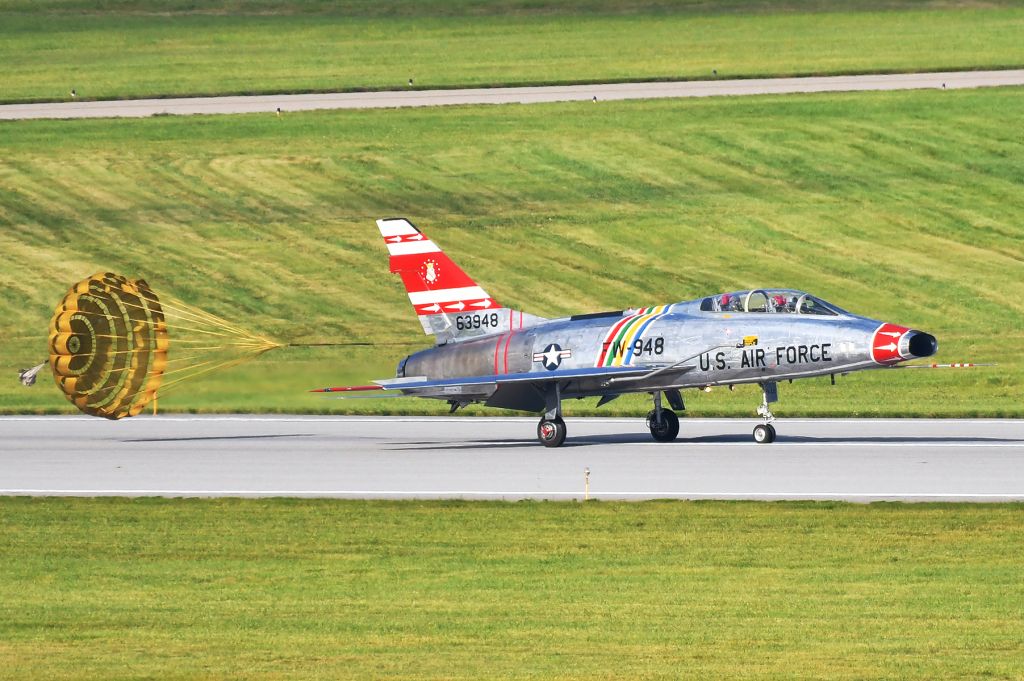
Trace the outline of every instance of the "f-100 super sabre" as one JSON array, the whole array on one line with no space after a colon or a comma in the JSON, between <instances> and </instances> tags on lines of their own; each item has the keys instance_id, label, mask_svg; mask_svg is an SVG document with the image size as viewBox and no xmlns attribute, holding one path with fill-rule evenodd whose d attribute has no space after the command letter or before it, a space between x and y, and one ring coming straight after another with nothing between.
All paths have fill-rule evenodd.
<instances>
[{"instance_id":1,"label":"f-100 super sabre","mask_svg":"<svg viewBox=\"0 0 1024 681\"><path fill-rule=\"evenodd\" d=\"M445 400L453 411L474 403L541 414L536 436L545 447L560 447L567 435L561 407L565 399L597 397L599 406L628 393L649 393L654 403L646 422L655 441L674 441L680 430L676 412L684 409L682 389L757 383L764 394L757 412L762 421L752 430L755 442L771 443L776 435L770 405L778 400L778 381L841 374L867 369L892 367L904 361L934 355L939 347L934 335L848 312L803 290L769 288L727 292L688 301L555 319L547 319L503 306L478 285L429 238L405 218L389 218L376 221L390 255L390 272L399 274L425 333L436 336L437 345L401 359L394 378L373 381L372 385L323 388L317 391L350 396L384 393Z\"/></svg>"}]
</instances>

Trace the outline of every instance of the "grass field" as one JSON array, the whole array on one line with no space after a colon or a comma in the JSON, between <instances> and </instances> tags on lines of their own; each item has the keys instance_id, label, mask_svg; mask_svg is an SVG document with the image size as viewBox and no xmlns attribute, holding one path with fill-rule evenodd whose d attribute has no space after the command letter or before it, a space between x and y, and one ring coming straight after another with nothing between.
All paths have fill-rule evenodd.
<instances>
[{"instance_id":1,"label":"grass field","mask_svg":"<svg viewBox=\"0 0 1024 681\"><path fill-rule=\"evenodd\" d=\"M415 221L502 302L548 317L696 298L712 291L775 285L807 289L850 310L928 330L940 339L939 361L998 361L1001 367L971 371L868 372L840 380L836 388L821 378L783 386L778 414L1024 415L1024 198L1024 151L1018 125L1024 89L989 90L402 110L120 121L36 121L3 124L0 166L0 271L7 286L0 310L0 411L48 412L71 409L46 378L32 390L16 384L14 370L45 358L42 336L53 307L72 282L106 268L147 279L156 289L285 341L374 341L375 349L289 349L207 379L161 401L162 410L432 411L433 402L323 400L304 392L313 387L389 376L401 356L426 344L399 281L390 274L373 218L401 214ZM689 409L696 415L750 415L760 396L753 387L689 395ZM599 413L641 413L646 405L621 399ZM594 411L590 401L568 405L571 413Z\"/></svg>"},{"instance_id":2,"label":"grass field","mask_svg":"<svg viewBox=\"0 0 1024 681\"><path fill-rule=\"evenodd\" d=\"M864 0L838 4L800 0L781 2L645 2L641 0L596 0L589 2L520 1L346 2L125 2L0 0L0 101L62 100L74 88L82 99L201 94L252 93L406 88L409 77L422 88L659 79L727 77L1021 67L1024 62L1019 42L1024 29L1024 6L1019 2L936 2Z\"/></svg>"},{"instance_id":3,"label":"grass field","mask_svg":"<svg viewBox=\"0 0 1024 681\"><path fill-rule=\"evenodd\" d=\"M1024 674L1024 589L1018 560L1024 529L1020 505L855 505L795 503L660 502L631 504L384 503L293 500L116 500L112 499L0 499L0 677L13 679L206 678L290 679L671 678L1012 678Z\"/></svg>"}]
</instances>

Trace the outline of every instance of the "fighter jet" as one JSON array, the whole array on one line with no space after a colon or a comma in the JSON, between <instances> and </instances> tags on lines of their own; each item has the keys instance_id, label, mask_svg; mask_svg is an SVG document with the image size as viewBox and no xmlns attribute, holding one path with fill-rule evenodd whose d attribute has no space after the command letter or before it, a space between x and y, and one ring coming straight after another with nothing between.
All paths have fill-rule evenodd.
<instances>
[{"instance_id":1,"label":"fighter jet","mask_svg":"<svg viewBox=\"0 0 1024 681\"><path fill-rule=\"evenodd\" d=\"M670 442L680 433L677 412L685 409L682 389L757 383L762 389L762 401L756 410L762 421L752 431L757 443L773 443L776 433L771 405L777 401L779 381L848 373L866 369L893 367L904 361L935 355L938 345L935 337L922 331L854 314L809 293L782 287L725 292L689 301L550 319L502 306L464 272L432 240L405 218L389 218L376 221L390 256L390 271L400 276L425 333L436 337L437 345L401 359L394 378L373 381L372 385L321 388L315 391L353 397L387 394L445 400L453 411L474 403L541 414L536 437L546 447L560 447L567 436L561 408L565 399L598 397L598 407L626 393L649 393L653 401L646 423L655 441Z\"/></svg>"}]
</instances>

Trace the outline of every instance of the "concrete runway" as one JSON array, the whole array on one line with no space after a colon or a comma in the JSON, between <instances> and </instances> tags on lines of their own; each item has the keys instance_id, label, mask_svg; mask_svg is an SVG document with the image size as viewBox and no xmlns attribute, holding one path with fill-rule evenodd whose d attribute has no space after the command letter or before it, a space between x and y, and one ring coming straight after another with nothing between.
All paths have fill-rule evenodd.
<instances>
[{"instance_id":1,"label":"concrete runway","mask_svg":"<svg viewBox=\"0 0 1024 681\"><path fill-rule=\"evenodd\" d=\"M634 99L878 90L947 89L1024 85L1024 70L1003 70L905 74L664 82L605 84L566 86L394 91L377 92L178 98L1 105L0 119L124 117L141 117L159 114L228 114L303 110L408 107L464 104L489 104L558 102L591 100L596 97L598 101Z\"/></svg>"},{"instance_id":2,"label":"concrete runway","mask_svg":"<svg viewBox=\"0 0 1024 681\"><path fill-rule=\"evenodd\" d=\"M0 417L0 495L255 496L390 498L583 499L585 468L590 470L590 496L603 499L804 499L940 501L1024 501L1024 420L940 420L784 419L777 422L778 440L772 445L754 445L750 435L755 419L682 419L681 440L668 444L654 443L640 418L568 418L569 439L561 449L545 449L535 441L536 418L348 417L288 416L143 416L116 422L83 417Z\"/></svg>"}]
</instances>

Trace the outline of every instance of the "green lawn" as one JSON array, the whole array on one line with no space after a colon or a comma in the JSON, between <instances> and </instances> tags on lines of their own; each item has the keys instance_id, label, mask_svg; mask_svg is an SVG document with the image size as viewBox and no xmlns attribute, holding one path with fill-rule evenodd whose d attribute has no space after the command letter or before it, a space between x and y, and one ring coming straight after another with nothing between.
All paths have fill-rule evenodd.
<instances>
[{"instance_id":1,"label":"green lawn","mask_svg":"<svg viewBox=\"0 0 1024 681\"><path fill-rule=\"evenodd\" d=\"M344 112L105 121L32 121L0 124L0 270L6 290L0 304L0 412L70 410L47 377L30 390L14 382L14 370L43 360L48 317L70 284L100 269L145 277L154 288L278 339L305 342L374 341L378 348L280 349L247 366L202 379L160 402L161 410L429 411L443 405L419 401L338 401L308 394L309 388L390 376L402 355L430 343L420 330L398 279L390 274L373 218L405 214L432 236L500 301L547 317L690 299L712 292L759 286L788 286L809 290L852 311L930 331L940 339L939 361L999 362L999 368L968 371L874 371L841 378L835 388L821 378L782 386L778 414L1024 416L1024 140L1018 132L1024 88L970 91L886 93ZM750 415L761 397L750 387L688 396L690 412L699 415ZM644 402L619 400L600 413L642 413ZM568 405L571 413L594 411L590 401Z\"/></svg>"},{"instance_id":2,"label":"green lawn","mask_svg":"<svg viewBox=\"0 0 1024 681\"><path fill-rule=\"evenodd\" d=\"M1024 672L1024 590L1019 561L1024 532L1021 506L686 502L555 504L540 503L354 502L319 500L147 500L6 498L0 505L0 675L12 679L204 679L557 678L561 679L796 678L864 679L913 678L1019 678Z\"/></svg>"},{"instance_id":3,"label":"green lawn","mask_svg":"<svg viewBox=\"0 0 1024 681\"><path fill-rule=\"evenodd\" d=\"M865 1L842 3L843 11L830 11L832 3L792 0L785 2L645 2L641 0L450 2L256 2L168 3L0 0L0 101L62 100L74 88L82 99L201 94L292 92L406 88L409 78L422 88L606 81L713 78L755 76L1024 67L1020 45L1024 27L1024 9L1019 2L973 2Z\"/></svg>"}]
</instances>

